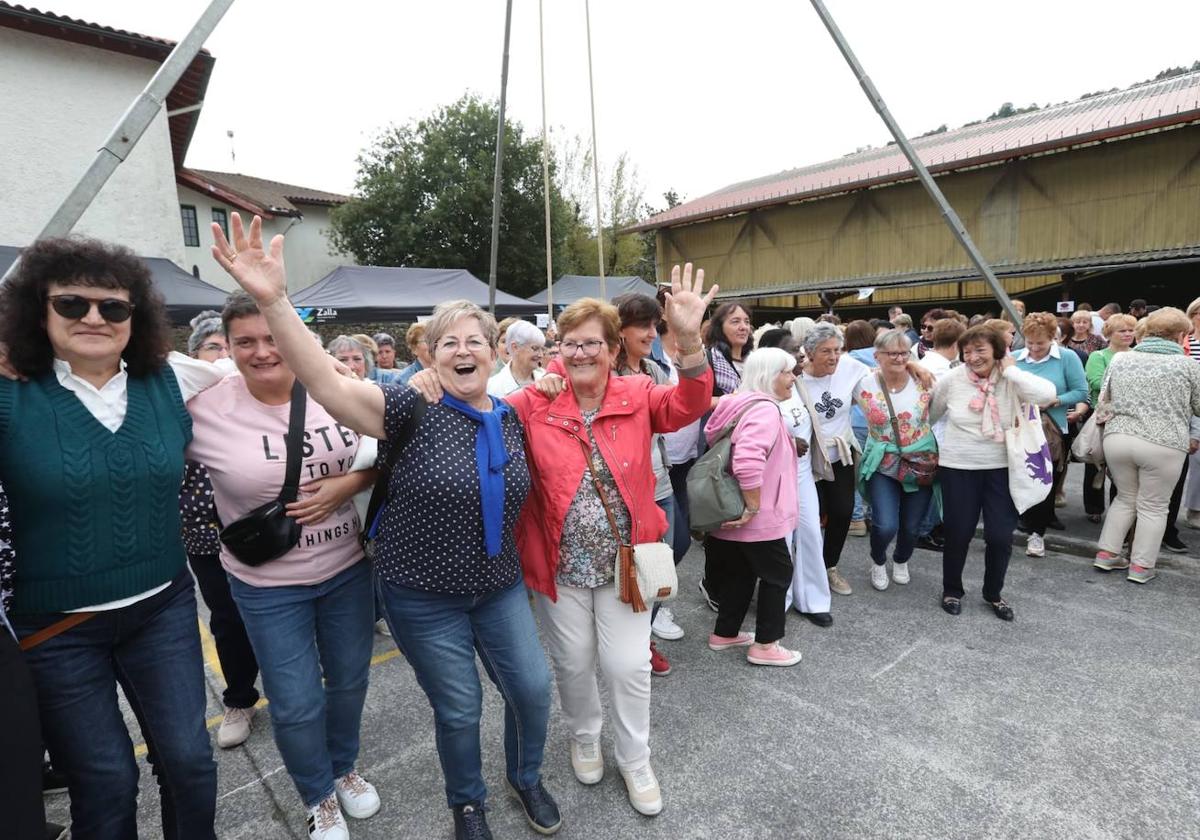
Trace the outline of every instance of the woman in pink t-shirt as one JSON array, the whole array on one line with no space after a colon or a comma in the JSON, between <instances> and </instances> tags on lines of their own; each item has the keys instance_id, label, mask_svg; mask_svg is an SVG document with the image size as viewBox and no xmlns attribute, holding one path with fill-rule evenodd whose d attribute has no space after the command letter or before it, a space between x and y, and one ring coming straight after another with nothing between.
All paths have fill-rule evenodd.
<instances>
[{"instance_id":1,"label":"woman in pink t-shirt","mask_svg":"<svg viewBox=\"0 0 1200 840\"><path fill-rule=\"evenodd\" d=\"M305 806L312 840L339 840L348 837L342 811L360 819L373 815L381 805L375 789L356 772L361 714L366 693L374 623L371 573L359 540L360 526L351 497L374 483L375 471L349 472L360 436L336 421L308 395L305 414L300 497L288 511L302 526L299 544L283 556L259 566L245 565L222 545L221 560L260 667L278 749ZM193 419L193 438L186 456L208 467L220 520L227 524L277 497L284 482L287 435L294 375L277 351L267 323L250 296L240 292L231 296L221 316L237 371L187 404Z\"/></svg>"}]
</instances>

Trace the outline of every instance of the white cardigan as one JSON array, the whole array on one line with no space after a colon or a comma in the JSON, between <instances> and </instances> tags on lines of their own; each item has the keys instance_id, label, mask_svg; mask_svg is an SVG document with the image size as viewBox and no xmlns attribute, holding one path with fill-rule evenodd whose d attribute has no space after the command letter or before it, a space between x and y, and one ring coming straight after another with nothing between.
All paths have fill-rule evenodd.
<instances>
[{"instance_id":1,"label":"white cardigan","mask_svg":"<svg viewBox=\"0 0 1200 840\"><path fill-rule=\"evenodd\" d=\"M966 364L948 371L937 383L934 389L930 411L931 425L945 414L947 420L939 451L939 466L966 470L1002 469L1007 467L1006 443L985 438L982 431L982 413L971 410L969 404L979 391L968 381ZM1014 404L1022 401L1044 406L1056 399L1056 390L1053 383L1034 374L1021 370L1014 365L1004 369L995 391L1002 428L1011 428L1015 415Z\"/></svg>"}]
</instances>

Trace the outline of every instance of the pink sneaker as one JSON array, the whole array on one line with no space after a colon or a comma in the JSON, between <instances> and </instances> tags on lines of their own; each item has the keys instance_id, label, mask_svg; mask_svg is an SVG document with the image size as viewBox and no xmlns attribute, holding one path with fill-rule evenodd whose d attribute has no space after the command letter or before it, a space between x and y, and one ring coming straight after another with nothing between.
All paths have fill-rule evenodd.
<instances>
[{"instance_id":1,"label":"pink sneaker","mask_svg":"<svg viewBox=\"0 0 1200 840\"><path fill-rule=\"evenodd\" d=\"M1129 561L1116 554L1101 550L1096 555L1093 564L1094 568L1104 571L1123 570L1129 568Z\"/></svg>"},{"instance_id":2,"label":"pink sneaker","mask_svg":"<svg viewBox=\"0 0 1200 840\"><path fill-rule=\"evenodd\" d=\"M715 634L710 634L708 642L709 650L719 651L735 647L752 645L753 641L753 637L748 633L740 633L735 637L727 637L719 636Z\"/></svg>"},{"instance_id":3,"label":"pink sneaker","mask_svg":"<svg viewBox=\"0 0 1200 840\"><path fill-rule=\"evenodd\" d=\"M785 667L792 666L800 662L802 657L800 652L787 649L776 642L768 645L752 644L747 653L747 661L753 664L760 665Z\"/></svg>"}]
</instances>

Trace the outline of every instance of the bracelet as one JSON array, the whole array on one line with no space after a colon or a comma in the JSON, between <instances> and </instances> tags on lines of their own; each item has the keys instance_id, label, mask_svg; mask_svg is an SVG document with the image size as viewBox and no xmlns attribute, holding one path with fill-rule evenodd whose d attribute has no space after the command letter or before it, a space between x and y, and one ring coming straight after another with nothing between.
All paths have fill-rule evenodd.
<instances>
[{"instance_id":1,"label":"bracelet","mask_svg":"<svg viewBox=\"0 0 1200 840\"><path fill-rule=\"evenodd\" d=\"M678 347L678 352L681 357L702 353L704 349L703 344L699 344L693 347L685 348L681 346Z\"/></svg>"},{"instance_id":2,"label":"bracelet","mask_svg":"<svg viewBox=\"0 0 1200 840\"><path fill-rule=\"evenodd\" d=\"M751 515L755 515L759 512L760 508L752 508L746 507L743 514L747 513Z\"/></svg>"}]
</instances>

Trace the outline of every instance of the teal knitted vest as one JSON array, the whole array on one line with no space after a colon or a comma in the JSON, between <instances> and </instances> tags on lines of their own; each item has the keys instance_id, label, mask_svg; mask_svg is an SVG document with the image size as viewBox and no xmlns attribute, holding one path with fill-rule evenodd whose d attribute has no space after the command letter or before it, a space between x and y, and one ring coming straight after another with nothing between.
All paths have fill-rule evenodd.
<instances>
[{"instance_id":1,"label":"teal knitted vest","mask_svg":"<svg viewBox=\"0 0 1200 840\"><path fill-rule=\"evenodd\" d=\"M180 535L179 494L186 446L191 440L191 423L172 370L165 365L156 375L128 378L128 408L122 427L114 434L97 421L73 393L60 385L54 372L25 383L0 378L0 476L9 498L16 557L14 613L61 612L132 596L172 580L186 562Z\"/></svg>"}]
</instances>

